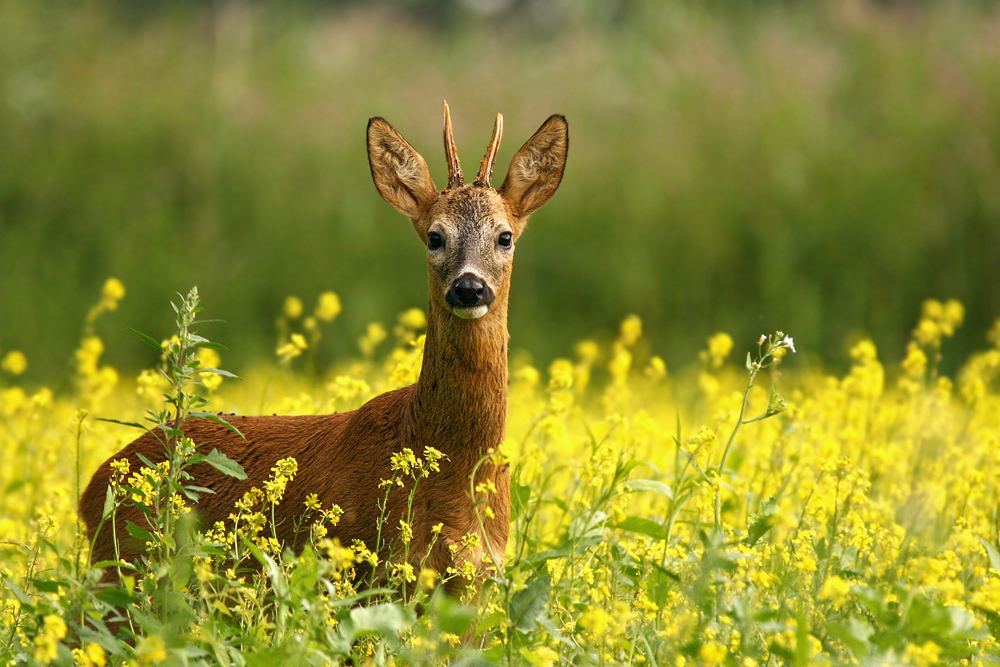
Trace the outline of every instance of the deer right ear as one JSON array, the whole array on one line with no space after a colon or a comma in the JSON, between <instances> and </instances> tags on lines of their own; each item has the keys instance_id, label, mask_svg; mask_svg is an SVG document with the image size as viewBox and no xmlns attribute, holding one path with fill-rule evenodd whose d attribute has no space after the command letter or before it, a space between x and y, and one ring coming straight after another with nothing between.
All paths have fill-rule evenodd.
<instances>
[{"instance_id":1,"label":"deer right ear","mask_svg":"<svg viewBox=\"0 0 1000 667\"><path fill-rule=\"evenodd\" d=\"M568 152L568 123L562 115L554 115L547 119L531 138L522 146L512 159L507 175L499 191L519 218L523 219L546 203L556 191L562 179Z\"/></svg>"},{"instance_id":2,"label":"deer right ear","mask_svg":"<svg viewBox=\"0 0 1000 667\"><path fill-rule=\"evenodd\" d=\"M369 161L373 180L381 196L396 209L414 221L423 217L437 197L438 193L424 159L387 121L379 117L370 118L367 133L367 142Z\"/></svg>"}]
</instances>

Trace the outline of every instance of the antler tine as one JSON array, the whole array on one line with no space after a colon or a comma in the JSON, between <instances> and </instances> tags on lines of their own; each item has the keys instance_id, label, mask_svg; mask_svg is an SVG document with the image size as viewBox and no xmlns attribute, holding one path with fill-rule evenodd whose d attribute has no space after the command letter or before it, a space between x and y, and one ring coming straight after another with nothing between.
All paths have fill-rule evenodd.
<instances>
[{"instance_id":1,"label":"antler tine","mask_svg":"<svg viewBox=\"0 0 1000 667\"><path fill-rule=\"evenodd\" d=\"M464 185L464 181L453 133L449 107L446 101L444 101L444 139L446 158L448 166L448 184L447 189L451 189L460 187Z\"/></svg>"},{"instance_id":2,"label":"antler tine","mask_svg":"<svg viewBox=\"0 0 1000 667\"><path fill-rule=\"evenodd\" d=\"M486 153L482 162L474 184L483 187L491 187L490 181L493 169L497 156L499 147L501 142L503 127L503 119L502 115L498 113L496 119L492 137Z\"/></svg>"}]
</instances>

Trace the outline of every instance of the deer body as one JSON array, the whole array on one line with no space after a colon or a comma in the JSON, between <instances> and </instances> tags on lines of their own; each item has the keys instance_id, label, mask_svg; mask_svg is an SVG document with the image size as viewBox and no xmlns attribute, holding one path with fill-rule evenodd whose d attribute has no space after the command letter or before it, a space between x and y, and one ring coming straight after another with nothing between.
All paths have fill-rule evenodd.
<instances>
[{"instance_id":1,"label":"deer body","mask_svg":"<svg viewBox=\"0 0 1000 667\"><path fill-rule=\"evenodd\" d=\"M459 545L466 534L477 533L483 546L460 556L478 567L489 554L502 559L509 531L509 471L488 457L504 440L507 404L507 309L514 241L523 230L528 215L549 199L561 180L568 146L568 129L562 116L552 116L515 156L503 186L497 191L488 184L503 125L499 114L493 138L474 185L464 185L445 104L445 142L449 168L449 188L438 192L422 157L385 121L375 117L369 122L368 147L373 179L383 198L409 218L428 249L430 296L422 372L416 384L377 396L353 412L313 416L228 417L243 437L209 420L195 419L184 424L184 431L204 452L216 448L243 466L248 478L240 481L204 464L190 468L196 484L214 490L195 506L205 526L227 520L236 503L251 486L260 487L279 458L295 457L299 472L287 486L275 524L278 539L298 550L308 536L293 529L308 494L315 493L324 508L338 504L344 514L328 534L347 546L357 539L376 549L381 480L391 478L390 457L406 447L419 455L427 445L444 453L439 470L418 483L410 512L413 537L408 551L411 565L422 563L442 573L457 559L451 545ZM80 499L79 509L93 543L93 562L115 559L111 526L99 527L113 459L128 458L134 471L141 466L138 453L157 463L166 457L162 442L150 431L123 448L100 467ZM146 519L138 509L128 504L118 510L115 529L122 559L133 560L143 553L144 545L126 534L126 521L144 526ZM407 517L408 488L390 492L381 543L395 543L400 519ZM497 492L474 499L471 481L475 472L475 484L491 479ZM491 507L493 516L483 512L483 501ZM439 538L434 536L433 526L442 525ZM379 553L383 561L393 554Z\"/></svg>"}]
</instances>

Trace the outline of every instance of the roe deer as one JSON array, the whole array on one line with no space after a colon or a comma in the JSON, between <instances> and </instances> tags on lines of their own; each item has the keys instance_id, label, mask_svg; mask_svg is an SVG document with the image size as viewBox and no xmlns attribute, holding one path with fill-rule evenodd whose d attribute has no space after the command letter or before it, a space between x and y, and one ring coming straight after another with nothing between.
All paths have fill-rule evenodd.
<instances>
[{"instance_id":1,"label":"roe deer","mask_svg":"<svg viewBox=\"0 0 1000 667\"><path fill-rule=\"evenodd\" d=\"M449 110L444 104L444 133L448 172L448 188L438 192L423 157L386 121L378 116L368 121L367 142L371 172L378 191L387 202L410 219L426 249L429 267L429 309L422 368L418 383L377 396L355 411L330 415L233 417L227 418L245 437L207 419L193 419L182 425L185 434L206 451L215 448L243 466L247 479L230 478L204 463L189 468L195 483L214 491L195 506L205 526L225 520L250 486L260 487L279 458L295 457L299 472L288 485L275 522L278 539L298 550L305 538L292 528L308 493L316 493L325 509L336 503L344 513L327 534L347 545L358 539L375 550L381 480L391 478L390 456L406 447L419 454L429 445L445 454L439 471L420 481L413 498L409 555L414 568L421 562L442 574L454 563L463 535L477 533L483 545L460 556L482 572L484 565L503 557L509 533L509 470L488 457L478 469L476 483L491 480L497 490L486 498L493 511L480 519L476 502L470 491L470 479L480 461L504 442L507 405L507 311L514 247L530 215L553 195L562 179L568 150L568 126L564 116L552 115L513 157L506 178L498 191L489 184L502 133L502 115L497 115L492 138L474 183L465 186L454 140ZM139 470L139 453L155 463L165 459L165 447L155 433L148 431L100 466L80 499L79 510L93 542L93 563L115 558L111 527L99 528L113 459L128 458L132 470ZM143 553L144 544L126 533L126 521L144 525L144 516L128 503L117 511L115 529L122 559L132 562ZM406 517L408 488L394 489L387 502L382 543L395 544L401 518ZM465 585L454 581L445 585L453 594ZM393 554L379 553L382 562Z\"/></svg>"}]
</instances>

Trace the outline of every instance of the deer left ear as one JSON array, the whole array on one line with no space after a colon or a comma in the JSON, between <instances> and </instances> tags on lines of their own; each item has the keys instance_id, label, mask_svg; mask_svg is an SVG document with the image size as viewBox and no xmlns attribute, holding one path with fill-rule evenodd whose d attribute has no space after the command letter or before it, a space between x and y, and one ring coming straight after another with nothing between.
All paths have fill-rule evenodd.
<instances>
[{"instance_id":1,"label":"deer left ear","mask_svg":"<svg viewBox=\"0 0 1000 667\"><path fill-rule=\"evenodd\" d=\"M424 216L438 196L437 192L425 160L388 122L381 118L376 117L369 120L367 136L368 153L372 177L379 192L388 203L415 222Z\"/></svg>"},{"instance_id":2,"label":"deer left ear","mask_svg":"<svg viewBox=\"0 0 1000 667\"><path fill-rule=\"evenodd\" d=\"M562 115L553 115L547 120L513 157L505 180L499 191L518 218L523 219L546 203L556 191L562 179L568 154L568 123Z\"/></svg>"}]
</instances>

